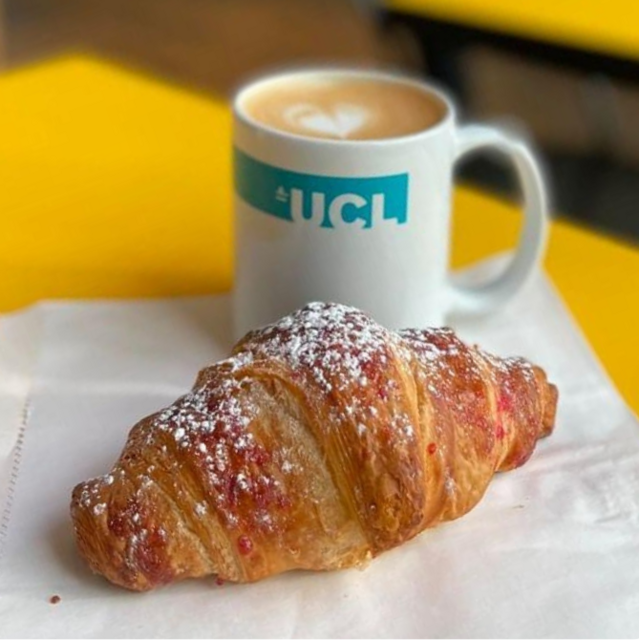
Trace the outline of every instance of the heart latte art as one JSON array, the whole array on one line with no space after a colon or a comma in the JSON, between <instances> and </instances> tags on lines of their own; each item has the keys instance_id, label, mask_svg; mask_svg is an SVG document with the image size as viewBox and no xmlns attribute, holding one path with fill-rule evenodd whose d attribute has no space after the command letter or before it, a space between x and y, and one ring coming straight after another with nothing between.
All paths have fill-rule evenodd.
<instances>
[{"instance_id":1,"label":"heart latte art","mask_svg":"<svg viewBox=\"0 0 639 640\"><path fill-rule=\"evenodd\" d=\"M332 77L328 79L299 79L283 81L270 84L248 96L243 106L251 118L271 127L301 136L342 140L380 139L408 135L431 127L443 118L446 108L436 97L412 85L398 81Z\"/></svg>"},{"instance_id":2,"label":"heart latte art","mask_svg":"<svg viewBox=\"0 0 639 640\"><path fill-rule=\"evenodd\" d=\"M292 105L284 110L283 116L292 128L306 131L313 134L345 139L352 135L371 119L371 114L363 107L347 104L337 104L331 108L322 108L318 105L306 103Z\"/></svg>"}]
</instances>

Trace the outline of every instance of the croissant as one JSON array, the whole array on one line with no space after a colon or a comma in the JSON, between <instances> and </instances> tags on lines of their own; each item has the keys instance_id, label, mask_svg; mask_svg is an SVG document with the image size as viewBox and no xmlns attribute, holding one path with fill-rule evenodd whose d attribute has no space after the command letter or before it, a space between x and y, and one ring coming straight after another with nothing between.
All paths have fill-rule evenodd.
<instances>
[{"instance_id":1,"label":"croissant","mask_svg":"<svg viewBox=\"0 0 639 640\"><path fill-rule=\"evenodd\" d=\"M365 564L369 559L416 536L425 529L459 517L477 505L495 472L516 468L530 457L538 439L552 432L558 393L541 369L520 358L500 359L461 342L450 329L388 331L356 309L336 304L313 303L274 324L249 333L234 347L231 357L201 371L192 390L165 409L134 425L122 454L109 474L79 484L73 491L71 508L78 548L92 569L114 583L139 592L188 577L216 574L220 580L248 582L293 569L331 570Z\"/></svg>"}]
</instances>

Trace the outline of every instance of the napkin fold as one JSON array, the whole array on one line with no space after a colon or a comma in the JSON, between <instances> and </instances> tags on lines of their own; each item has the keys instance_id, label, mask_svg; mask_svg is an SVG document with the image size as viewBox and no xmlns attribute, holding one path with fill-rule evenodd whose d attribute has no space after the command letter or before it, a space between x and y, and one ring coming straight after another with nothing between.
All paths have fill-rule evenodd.
<instances>
[{"instance_id":1,"label":"napkin fold","mask_svg":"<svg viewBox=\"0 0 639 640\"><path fill-rule=\"evenodd\" d=\"M107 471L121 450L130 427L142 417L170 403L190 387L199 368L225 356L230 346L230 312L228 296L136 302L47 303L0 319L0 533L0 636L5 637L315 637L319 636L378 637L636 637L639 633L639 494L639 425L601 368L547 278L539 273L524 293L503 311L479 321L454 323L461 336L501 355L522 355L542 366L561 391L554 436L540 443L532 459L521 469L496 477L480 505L462 519L428 531L411 542L378 558L366 569L319 574L295 572L250 585L216 585L214 580L189 581L143 595L126 592L91 574L75 551L68 509L71 489L78 481ZM490 261L464 275L471 281L493 274L499 264Z\"/></svg>"}]
</instances>

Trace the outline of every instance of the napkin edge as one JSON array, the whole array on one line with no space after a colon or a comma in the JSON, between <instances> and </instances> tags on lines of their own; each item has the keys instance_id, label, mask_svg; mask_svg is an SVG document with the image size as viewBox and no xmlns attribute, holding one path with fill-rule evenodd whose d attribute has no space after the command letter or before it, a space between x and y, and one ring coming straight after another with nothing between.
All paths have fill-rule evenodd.
<instances>
[{"instance_id":1,"label":"napkin edge","mask_svg":"<svg viewBox=\"0 0 639 640\"><path fill-rule=\"evenodd\" d=\"M0 565L3 559L9 528L9 523L19 474L23 448L26 431L30 409L31 398L30 393L24 401L20 417L20 422L17 437L10 457L8 478L4 492L3 507L0 516Z\"/></svg>"},{"instance_id":2,"label":"napkin edge","mask_svg":"<svg viewBox=\"0 0 639 640\"><path fill-rule=\"evenodd\" d=\"M17 353L16 344L27 344L26 355L17 361L21 391L14 391L17 407L12 413L18 424L13 444L8 450L6 458L7 474L5 478L0 477L0 565L1 565L9 529L9 524L20 468L25 437L30 415L32 391L34 381L33 376L41 350L44 319L40 305L33 305L23 310L4 315L4 332L9 338L12 350L0 354L4 356L3 361L11 360ZM8 417L7 422L13 420Z\"/></svg>"}]
</instances>

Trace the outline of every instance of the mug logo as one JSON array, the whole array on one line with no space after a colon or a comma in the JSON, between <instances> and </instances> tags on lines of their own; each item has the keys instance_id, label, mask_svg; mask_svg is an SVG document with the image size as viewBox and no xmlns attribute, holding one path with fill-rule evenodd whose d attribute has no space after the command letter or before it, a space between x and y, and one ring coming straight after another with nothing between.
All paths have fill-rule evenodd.
<instances>
[{"instance_id":1,"label":"mug logo","mask_svg":"<svg viewBox=\"0 0 639 640\"><path fill-rule=\"evenodd\" d=\"M323 176L294 172L272 166L256 160L235 148L235 182L238 195L251 206L264 213L292 222L310 221L323 228L331 229L337 226L358 224L363 230L384 223L406 224L407 218L408 173L367 178L346 178Z\"/></svg>"}]
</instances>

